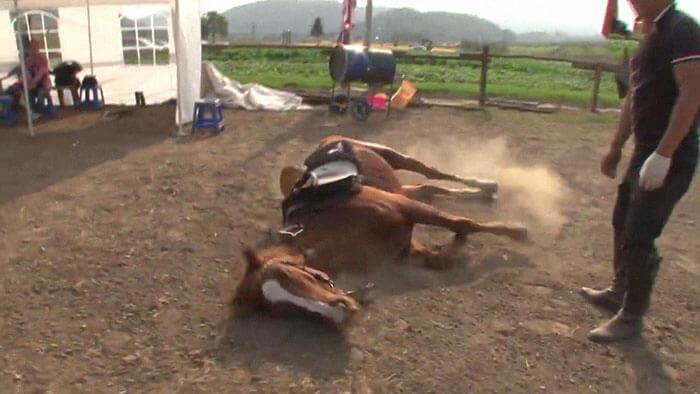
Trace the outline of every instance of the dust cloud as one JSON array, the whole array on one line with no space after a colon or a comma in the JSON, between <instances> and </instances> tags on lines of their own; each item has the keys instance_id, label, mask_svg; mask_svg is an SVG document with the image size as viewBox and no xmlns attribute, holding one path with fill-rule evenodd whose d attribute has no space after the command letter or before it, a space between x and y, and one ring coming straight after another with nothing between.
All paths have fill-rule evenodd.
<instances>
[{"instance_id":1,"label":"dust cloud","mask_svg":"<svg viewBox=\"0 0 700 394\"><path fill-rule=\"evenodd\" d=\"M544 164L545 159L533 162L524 158L518 158L514 151L509 148L505 136L488 140L447 138L430 145L416 145L405 149L407 153L420 160L445 172L449 172L465 177L475 177L486 180L496 180L499 185L498 200L494 220L511 221L519 221L531 227L537 225L539 233L545 232L553 235L558 233L567 220L562 209L573 199L572 193L560 175ZM458 187L451 183L442 183L448 187ZM422 182L421 178L412 178L413 181Z\"/></svg>"}]
</instances>

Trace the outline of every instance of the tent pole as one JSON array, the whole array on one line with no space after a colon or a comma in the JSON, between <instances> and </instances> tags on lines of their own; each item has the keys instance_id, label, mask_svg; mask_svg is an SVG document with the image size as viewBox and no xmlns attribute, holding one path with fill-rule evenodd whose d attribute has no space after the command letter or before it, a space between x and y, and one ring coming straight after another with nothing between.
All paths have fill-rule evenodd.
<instances>
[{"instance_id":1,"label":"tent pole","mask_svg":"<svg viewBox=\"0 0 700 394\"><path fill-rule=\"evenodd\" d=\"M27 72L25 62L25 57L24 48L22 40L22 35L20 31L19 40L18 37L17 32L15 32L15 38L19 45L20 53L20 63L23 85L28 126L29 130L30 136L34 137L34 130L31 109L29 93L27 81ZM15 10L18 11L17 6L17 1L15 1Z\"/></svg>"},{"instance_id":2,"label":"tent pole","mask_svg":"<svg viewBox=\"0 0 700 394\"><path fill-rule=\"evenodd\" d=\"M179 49L181 48L180 41L181 40L180 33L180 23L179 0L175 0L175 16L173 22L173 27L175 35L176 64L177 93L177 111L178 135L184 136L182 117L181 83L181 71L179 66L179 62L181 54Z\"/></svg>"},{"instance_id":3,"label":"tent pole","mask_svg":"<svg viewBox=\"0 0 700 394\"><path fill-rule=\"evenodd\" d=\"M90 5L90 1L86 0L87 17L88 21L88 29L89 47L90 63L91 75L95 76L94 75L93 54L92 48L91 29L91 20Z\"/></svg>"},{"instance_id":4,"label":"tent pole","mask_svg":"<svg viewBox=\"0 0 700 394\"><path fill-rule=\"evenodd\" d=\"M365 27L365 40L364 45L367 50L369 50L371 44L372 26L372 0L367 0L366 8Z\"/></svg>"}]
</instances>

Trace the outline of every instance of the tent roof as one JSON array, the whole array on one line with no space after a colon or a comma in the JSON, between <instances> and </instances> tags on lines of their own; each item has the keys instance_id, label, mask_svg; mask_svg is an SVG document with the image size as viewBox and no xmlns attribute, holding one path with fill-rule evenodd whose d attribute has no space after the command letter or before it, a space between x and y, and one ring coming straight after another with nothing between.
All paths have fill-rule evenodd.
<instances>
[{"instance_id":1,"label":"tent roof","mask_svg":"<svg viewBox=\"0 0 700 394\"><path fill-rule=\"evenodd\" d=\"M86 0L17 0L17 4L18 8L23 9L41 8L80 7L86 5ZM105 5L132 5L155 4L170 4L172 0L90 0L90 6ZM4 9L6 10L15 8L15 0L0 0L0 10Z\"/></svg>"}]
</instances>

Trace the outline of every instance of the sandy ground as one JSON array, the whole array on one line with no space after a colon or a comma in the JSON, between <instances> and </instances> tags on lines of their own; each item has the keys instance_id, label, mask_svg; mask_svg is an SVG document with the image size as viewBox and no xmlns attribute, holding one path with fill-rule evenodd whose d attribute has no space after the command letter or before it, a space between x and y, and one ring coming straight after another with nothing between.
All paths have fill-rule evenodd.
<instances>
[{"instance_id":1,"label":"sandy ground","mask_svg":"<svg viewBox=\"0 0 700 394\"><path fill-rule=\"evenodd\" d=\"M584 303L576 291L582 285L607 285L611 272L611 215L616 183L599 175L598 164L617 115L566 111L550 115L491 110L487 113L442 109L412 109L386 118L376 113L365 125L331 115L323 108L291 113L225 111L227 130L218 137L173 137L173 106L142 107L115 119L63 110L60 119L40 122L35 139L22 135L22 128L0 130L0 393L255 392L331 393L350 392L462 393L467 392L598 392L691 393L700 391L700 267L697 262L700 240L694 237L700 200L696 183L680 204L658 244L664 258L643 339L612 346L596 345L585 340L586 332L608 316ZM387 144L449 171L498 179L502 191L496 203L437 201L440 208L481 220L520 220L532 228L533 240L526 245L490 235L472 235L457 267L445 273L388 266L378 274L375 299L344 332L335 332L312 322L274 319L262 315L229 321L225 304L243 269L239 242L256 244L278 228L280 218L277 176L283 165L299 163L324 135L341 134ZM450 239L445 231L419 227L418 236L429 245L438 245ZM402 173L406 181L422 179Z\"/></svg>"}]
</instances>

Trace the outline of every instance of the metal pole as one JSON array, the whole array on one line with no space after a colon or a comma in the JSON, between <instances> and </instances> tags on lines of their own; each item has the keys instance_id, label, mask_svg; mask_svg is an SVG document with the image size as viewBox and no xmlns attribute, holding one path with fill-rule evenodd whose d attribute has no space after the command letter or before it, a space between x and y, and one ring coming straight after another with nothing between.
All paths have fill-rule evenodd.
<instances>
[{"instance_id":1,"label":"metal pole","mask_svg":"<svg viewBox=\"0 0 700 394\"><path fill-rule=\"evenodd\" d=\"M597 65L594 72L593 83L593 88L591 104L590 111L596 114L597 110L598 100L600 84L601 80L602 67L599 65Z\"/></svg>"},{"instance_id":2,"label":"metal pole","mask_svg":"<svg viewBox=\"0 0 700 394\"><path fill-rule=\"evenodd\" d=\"M481 65L480 90L479 97L479 107L483 109L487 103L487 94L486 90L487 86L487 76L490 57L489 56L490 49L488 45L487 45L482 48Z\"/></svg>"},{"instance_id":3,"label":"metal pole","mask_svg":"<svg viewBox=\"0 0 700 394\"><path fill-rule=\"evenodd\" d=\"M367 0L366 8L365 29L365 36L364 45L367 50L370 48L371 41L372 23L372 0Z\"/></svg>"},{"instance_id":4,"label":"metal pole","mask_svg":"<svg viewBox=\"0 0 700 394\"><path fill-rule=\"evenodd\" d=\"M181 55L181 47L180 43L181 39L180 34L180 23L179 0L175 0L175 14L173 22L173 27L175 34L176 63L177 92L177 113L178 133L180 136L184 135L182 117L181 83L181 71L179 66L179 62Z\"/></svg>"},{"instance_id":5,"label":"metal pole","mask_svg":"<svg viewBox=\"0 0 700 394\"><path fill-rule=\"evenodd\" d=\"M25 63L25 59L24 48L23 43L21 39L22 35L20 30L19 32L15 32L16 41L19 45L20 53L20 64L22 76L23 86L27 116L27 119L30 136L34 137L34 130L31 109L29 93L27 81L27 72ZM18 11L17 0L15 0L15 10ZM18 18L23 15L18 14ZM19 40L17 33L19 33Z\"/></svg>"},{"instance_id":6,"label":"metal pole","mask_svg":"<svg viewBox=\"0 0 700 394\"><path fill-rule=\"evenodd\" d=\"M90 5L90 1L86 0L88 25L89 50L91 75L95 76L94 75L93 54L92 48L91 29L91 24Z\"/></svg>"}]
</instances>

